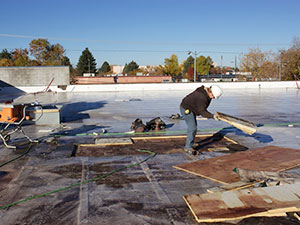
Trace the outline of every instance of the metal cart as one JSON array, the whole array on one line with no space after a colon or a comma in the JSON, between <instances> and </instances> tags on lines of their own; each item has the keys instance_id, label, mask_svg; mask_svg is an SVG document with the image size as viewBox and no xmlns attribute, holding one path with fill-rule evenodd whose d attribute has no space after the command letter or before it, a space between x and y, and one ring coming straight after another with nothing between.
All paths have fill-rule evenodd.
<instances>
[{"instance_id":1,"label":"metal cart","mask_svg":"<svg viewBox=\"0 0 300 225\"><path fill-rule=\"evenodd\" d=\"M22 128L22 126L24 121L29 120L35 121L39 119L42 115L42 112L39 118L34 120L30 117L27 111L30 108L34 107L38 108L42 110L42 106L34 103L30 104L22 104L16 105L12 104L8 103L10 104L0 104L0 108L3 108L0 112L0 123L2 124L0 132L0 138L2 139L3 143L7 148L16 149L16 146L9 145L8 142L10 141L11 135L19 131L31 142L39 142L35 140L32 140L28 135L27 136Z\"/></svg>"}]
</instances>

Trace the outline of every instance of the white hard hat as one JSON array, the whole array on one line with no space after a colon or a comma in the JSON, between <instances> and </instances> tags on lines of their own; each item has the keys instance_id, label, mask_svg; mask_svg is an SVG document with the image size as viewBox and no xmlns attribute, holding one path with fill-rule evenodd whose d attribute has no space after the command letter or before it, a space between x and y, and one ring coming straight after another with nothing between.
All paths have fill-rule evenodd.
<instances>
[{"instance_id":1,"label":"white hard hat","mask_svg":"<svg viewBox=\"0 0 300 225\"><path fill-rule=\"evenodd\" d=\"M221 96L223 92L221 88L217 85L212 85L211 88L212 93L215 98L216 99L217 99Z\"/></svg>"}]
</instances>

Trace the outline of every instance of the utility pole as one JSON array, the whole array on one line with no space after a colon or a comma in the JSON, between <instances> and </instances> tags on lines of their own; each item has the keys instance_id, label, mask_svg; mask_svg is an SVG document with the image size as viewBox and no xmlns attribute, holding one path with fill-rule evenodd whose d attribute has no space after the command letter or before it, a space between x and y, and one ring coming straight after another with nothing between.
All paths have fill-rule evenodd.
<instances>
[{"instance_id":1,"label":"utility pole","mask_svg":"<svg viewBox=\"0 0 300 225\"><path fill-rule=\"evenodd\" d=\"M236 77L237 65L237 59L235 55L235 75Z\"/></svg>"},{"instance_id":2,"label":"utility pole","mask_svg":"<svg viewBox=\"0 0 300 225\"><path fill-rule=\"evenodd\" d=\"M223 56L221 54L221 78L222 80L223 70Z\"/></svg>"},{"instance_id":3,"label":"utility pole","mask_svg":"<svg viewBox=\"0 0 300 225\"><path fill-rule=\"evenodd\" d=\"M195 50L194 55L194 82L196 82L196 72L197 74L196 67L196 61L197 53Z\"/></svg>"},{"instance_id":4,"label":"utility pole","mask_svg":"<svg viewBox=\"0 0 300 225\"><path fill-rule=\"evenodd\" d=\"M221 55L221 75L223 72L223 55Z\"/></svg>"},{"instance_id":5,"label":"utility pole","mask_svg":"<svg viewBox=\"0 0 300 225\"><path fill-rule=\"evenodd\" d=\"M283 50L279 50L280 54L280 58L279 73L279 81L281 81L282 75L282 56L284 52Z\"/></svg>"}]
</instances>

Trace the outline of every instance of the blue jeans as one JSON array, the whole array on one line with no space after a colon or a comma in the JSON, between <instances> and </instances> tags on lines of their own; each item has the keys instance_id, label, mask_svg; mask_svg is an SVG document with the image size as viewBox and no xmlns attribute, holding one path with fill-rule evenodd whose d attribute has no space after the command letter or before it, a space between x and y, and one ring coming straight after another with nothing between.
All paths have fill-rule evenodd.
<instances>
[{"instance_id":1,"label":"blue jeans","mask_svg":"<svg viewBox=\"0 0 300 225\"><path fill-rule=\"evenodd\" d=\"M187 136L186 143L184 149L191 149L193 147L195 136L197 132L197 122L196 117L193 112L190 112L187 116L184 112L185 110L181 107L180 106L180 111L187 125Z\"/></svg>"}]
</instances>

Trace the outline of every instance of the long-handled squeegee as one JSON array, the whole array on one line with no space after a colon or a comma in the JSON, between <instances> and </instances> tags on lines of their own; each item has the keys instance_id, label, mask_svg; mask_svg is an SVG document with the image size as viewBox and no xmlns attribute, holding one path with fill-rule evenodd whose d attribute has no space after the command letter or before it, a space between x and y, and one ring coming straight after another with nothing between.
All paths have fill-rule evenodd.
<instances>
[{"instance_id":1,"label":"long-handled squeegee","mask_svg":"<svg viewBox=\"0 0 300 225\"><path fill-rule=\"evenodd\" d=\"M223 114L225 113L216 112L216 113L220 120L224 121L248 134L251 135L257 131L257 126L253 123L246 120L235 117L229 115Z\"/></svg>"}]
</instances>

